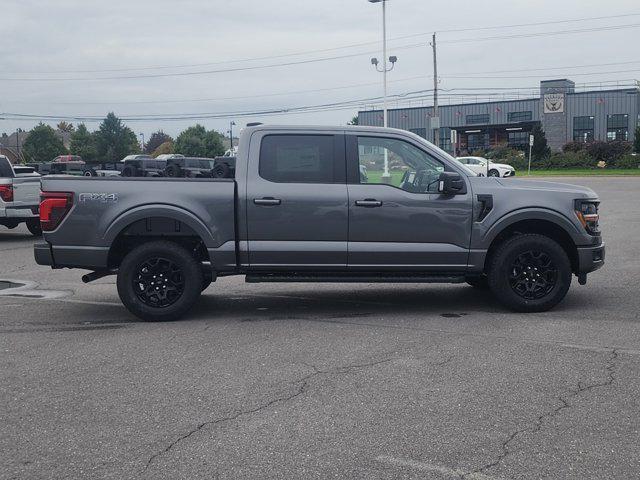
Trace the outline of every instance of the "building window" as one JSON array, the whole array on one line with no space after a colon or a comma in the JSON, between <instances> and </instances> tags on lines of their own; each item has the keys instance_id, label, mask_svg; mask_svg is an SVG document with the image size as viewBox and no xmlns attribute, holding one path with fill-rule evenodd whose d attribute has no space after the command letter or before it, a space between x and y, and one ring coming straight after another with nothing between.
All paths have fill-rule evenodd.
<instances>
[{"instance_id":1,"label":"building window","mask_svg":"<svg viewBox=\"0 0 640 480\"><path fill-rule=\"evenodd\" d=\"M439 147L444 150L448 152L452 152L451 137L451 128L447 127L441 127L439 130Z\"/></svg>"},{"instance_id":2,"label":"building window","mask_svg":"<svg viewBox=\"0 0 640 480\"><path fill-rule=\"evenodd\" d=\"M581 116L579 117L574 117L573 122L573 140L576 142L589 142L594 140L594 116Z\"/></svg>"},{"instance_id":3,"label":"building window","mask_svg":"<svg viewBox=\"0 0 640 480\"><path fill-rule=\"evenodd\" d=\"M410 132L415 134L421 137L426 139L426 128L412 128L414 129L409 129Z\"/></svg>"},{"instance_id":4,"label":"building window","mask_svg":"<svg viewBox=\"0 0 640 480\"><path fill-rule=\"evenodd\" d=\"M466 118L466 123L469 124L488 124L490 120L490 118L489 114L477 114L475 115L467 115Z\"/></svg>"},{"instance_id":5,"label":"building window","mask_svg":"<svg viewBox=\"0 0 640 480\"><path fill-rule=\"evenodd\" d=\"M508 145L513 148L519 148L517 149L523 148L527 146L529 142L529 132L519 131L514 132L508 132Z\"/></svg>"},{"instance_id":6,"label":"building window","mask_svg":"<svg viewBox=\"0 0 640 480\"><path fill-rule=\"evenodd\" d=\"M470 152L476 149L482 149L489 148L489 133L469 133L467 136L467 147Z\"/></svg>"},{"instance_id":7,"label":"building window","mask_svg":"<svg viewBox=\"0 0 640 480\"><path fill-rule=\"evenodd\" d=\"M611 141L614 140L621 140L628 141L628 114L614 114L612 115L607 115L607 140Z\"/></svg>"},{"instance_id":8,"label":"building window","mask_svg":"<svg viewBox=\"0 0 640 480\"><path fill-rule=\"evenodd\" d=\"M513 122L530 121L532 120L532 111L522 111L520 112L509 112L507 116L507 118L509 122Z\"/></svg>"}]
</instances>

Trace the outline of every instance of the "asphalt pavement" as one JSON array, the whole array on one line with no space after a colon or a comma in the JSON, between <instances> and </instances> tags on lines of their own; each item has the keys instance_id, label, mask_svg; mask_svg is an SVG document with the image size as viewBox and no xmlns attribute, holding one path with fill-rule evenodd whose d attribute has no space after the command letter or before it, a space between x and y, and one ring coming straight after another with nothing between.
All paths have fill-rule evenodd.
<instances>
[{"instance_id":1,"label":"asphalt pavement","mask_svg":"<svg viewBox=\"0 0 640 480\"><path fill-rule=\"evenodd\" d=\"M536 479L640 479L640 178L564 178L564 182L591 186L601 197L601 224L607 246L606 267L590 275L586 287L574 282L565 301L549 313L514 314L501 307L489 294L464 285L353 284L245 284L241 277L223 278L206 290L194 311L183 322L139 323L120 304L112 276L84 286L80 271L52 270L33 263L32 238L23 226L10 231L0 226L0 479L114 478L171 479L305 478Z\"/></svg>"}]
</instances>

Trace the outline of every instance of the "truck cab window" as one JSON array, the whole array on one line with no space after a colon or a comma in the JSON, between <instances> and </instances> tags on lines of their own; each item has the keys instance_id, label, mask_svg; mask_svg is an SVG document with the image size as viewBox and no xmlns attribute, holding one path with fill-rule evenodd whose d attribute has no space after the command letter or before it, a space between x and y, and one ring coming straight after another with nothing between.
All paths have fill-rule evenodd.
<instances>
[{"instance_id":1,"label":"truck cab window","mask_svg":"<svg viewBox=\"0 0 640 480\"><path fill-rule=\"evenodd\" d=\"M261 145L259 164L259 173L262 178L271 182L284 183L342 183L344 174L340 175L340 162L335 153L335 140L333 135L268 135L263 138Z\"/></svg>"},{"instance_id":2,"label":"truck cab window","mask_svg":"<svg viewBox=\"0 0 640 480\"><path fill-rule=\"evenodd\" d=\"M358 159L361 184L387 184L412 193L437 193L439 174L445 170L444 165L420 149L407 142L395 139L378 137L358 137ZM385 174L385 163L388 174Z\"/></svg>"}]
</instances>

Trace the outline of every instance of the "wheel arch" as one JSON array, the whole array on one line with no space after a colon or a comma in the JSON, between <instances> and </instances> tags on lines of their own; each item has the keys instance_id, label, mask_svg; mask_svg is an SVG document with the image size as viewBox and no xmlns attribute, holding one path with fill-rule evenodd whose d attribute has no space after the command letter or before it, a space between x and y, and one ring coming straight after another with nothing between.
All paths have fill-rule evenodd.
<instances>
[{"instance_id":1,"label":"wheel arch","mask_svg":"<svg viewBox=\"0 0 640 480\"><path fill-rule=\"evenodd\" d=\"M542 209L538 210L527 210L515 212L504 217L489 229L483 239L483 243L487 249L487 253L485 257L483 271L486 272L492 256L500 244L518 234L535 233L549 237L558 243L567 254L570 261L573 273L578 270L578 255L577 244L580 240L580 233L575 225L563 215L555 211Z\"/></svg>"},{"instance_id":2,"label":"wheel arch","mask_svg":"<svg viewBox=\"0 0 640 480\"><path fill-rule=\"evenodd\" d=\"M106 244L110 245L108 257L108 263L110 267L117 266L126 252L139 244L158 239L169 240L187 247L200 261L210 261L208 248L215 246L215 240L210 231L203 222L190 212L181 208L169 205L148 205L134 209L123 214L114 220L106 230L103 238Z\"/></svg>"}]
</instances>

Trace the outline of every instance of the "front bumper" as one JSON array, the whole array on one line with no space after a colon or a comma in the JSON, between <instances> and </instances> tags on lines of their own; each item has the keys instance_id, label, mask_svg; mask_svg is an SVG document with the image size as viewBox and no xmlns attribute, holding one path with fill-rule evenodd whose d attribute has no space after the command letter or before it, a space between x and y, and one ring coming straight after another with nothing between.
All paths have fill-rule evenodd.
<instances>
[{"instance_id":1,"label":"front bumper","mask_svg":"<svg viewBox=\"0 0 640 480\"><path fill-rule=\"evenodd\" d=\"M577 274L584 274L592 272L600 268L604 265L605 255L605 244L602 243L596 246L582 247L577 247L578 257L578 269Z\"/></svg>"},{"instance_id":2,"label":"front bumper","mask_svg":"<svg viewBox=\"0 0 640 480\"><path fill-rule=\"evenodd\" d=\"M511 177L516 175L516 172L513 170L508 170L504 172L503 177L504 178Z\"/></svg>"}]
</instances>

